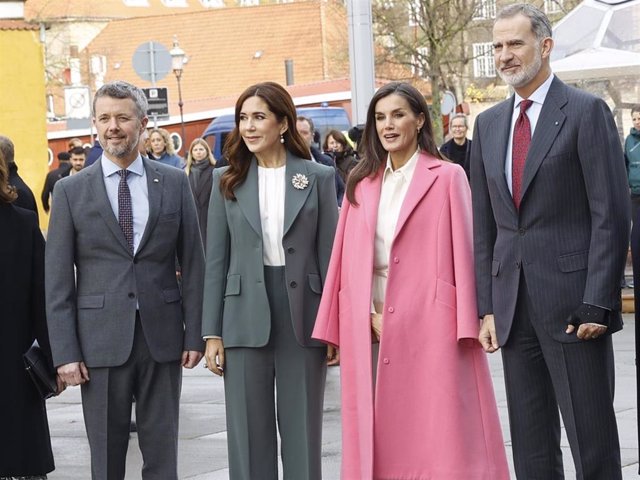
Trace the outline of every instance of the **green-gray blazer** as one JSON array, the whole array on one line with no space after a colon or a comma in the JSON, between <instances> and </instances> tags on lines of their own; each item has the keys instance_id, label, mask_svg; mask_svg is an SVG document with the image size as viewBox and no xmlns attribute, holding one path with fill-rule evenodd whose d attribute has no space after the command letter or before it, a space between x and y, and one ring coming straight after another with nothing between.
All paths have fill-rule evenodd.
<instances>
[{"instance_id":1,"label":"green-gray blazer","mask_svg":"<svg viewBox=\"0 0 640 480\"><path fill-rule=\"evenodd\" d=\"M220 177L227 168L215 169L208 216L202 331L203 336L213 335L222 337L225 347L260 347L266 345L270 336L271 322L269 306L264 280L263 245L259 206L257 161L253 158L246 180L235 189L236 201L223 198L219 188ZM293 325L297 340L303 346L323 346L311 338L331 253L338 218L335 187L334 172L332 168L288 154L286 168L285 214L282 243L285 253L286 283ZM293 186L292 180L295 174L305 175L308 180L306 188L298 189Z\"/></svg>"}]
</instances>

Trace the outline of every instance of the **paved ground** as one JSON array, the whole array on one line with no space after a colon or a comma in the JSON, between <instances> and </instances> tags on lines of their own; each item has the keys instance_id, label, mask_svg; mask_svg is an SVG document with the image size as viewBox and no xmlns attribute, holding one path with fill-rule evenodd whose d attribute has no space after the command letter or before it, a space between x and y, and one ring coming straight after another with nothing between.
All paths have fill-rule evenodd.
<instances>
[{"instance_id":1,"label":"paved ground","mask_svg":"<svg viewBox=\"0 0 640 480\"><path fill-rule=\"evenodd\" d=\"M226 453L226 439L222 380L214 376L200 366L193 371L186 371L183 384L180 432L180 478L187 480L226 480L228 476ZM67 389L60 397L48 401L49 418L57 469L48 477L52 480L86 480L90 478L89 455L81 410L79 389ZM633 315L626 315L626 325L624 330L614 336L617 381L615 406L621 438L624 479L638 479L638 449L636 437L636 402L634 338ZM324 418L323 471L325 480L338 480L340 459L340 427L339 372L337 368L331 368L328 376ZM508 457L511 453L501 361L499 355L489 357L504 434ZM136 435L132 434L127 467L127 479L140 479L141 455L138 448ZM575 478L566 438L563 442L567 478Z\"/></svg>"}]
</instances>

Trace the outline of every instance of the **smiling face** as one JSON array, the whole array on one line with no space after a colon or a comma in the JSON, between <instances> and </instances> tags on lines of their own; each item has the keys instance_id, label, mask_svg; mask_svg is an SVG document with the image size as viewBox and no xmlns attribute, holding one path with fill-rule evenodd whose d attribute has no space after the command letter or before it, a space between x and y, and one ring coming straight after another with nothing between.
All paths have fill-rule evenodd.
<instances>
[{"instance_id":1,"label":"smiling face","mask_svg":"<svg viewBox=\"0 0 640 480\"><path fill-rule=\"evenodd\" d=\"M402 165L414 154L418 147L418 131L425 122L424 114L416 115L412 110L407 100L400 95L394 93L380 99L375 106L375 120L378 137L384 149L390 153L394 165Z\"/></svg>"},{"instance_id":2,"label":"smiling face","mask_svg":"<svg viewBox=\"0 0 640 480\"><path fill-rule=\"evenodd\" d=\"M159 156L166 150L166 144L164 139L162 135L157 132L153 132L149 138L149 142L151 149L154 155Z\"/></svg>"},{"instance_id":3,"label":"smiling face","mask_svg":"<svg viewBox=\"0 0 640 480\"><path fill-rule=\"evenodd\" d=\"M138 118L134 101L128 98L121 99L105 96L101 96L95 100L95 111L94 122L100 143L107 157L119 165L126 168L138 155L137 147L140 135L146 126L148 120L146 117Z\"/></svg>"},{"instance_id":4,"label":"smiling face","mask_svg":"<svg viewBox=\"0 0 640 480\"><path fill-rule=\"evenodd\" d=\"M522 96L526 98L540 85L546 80L551 72L549 66L549 56L553 43L552 38L538 39L533 32L530 19L520 13L515 16L501 19L494 24L493 33L494 58L497 72L507 84L511 86Z\"/></svg>"},{"instance_id":5,"label":"smiling face","mask_svg":"<svg viewBox=\"0 0 640 480\"><path fill-rule=\"evenodd\" d=\"M465 119L460 117L452 119L450 125L450 129L453 139L459 143L463 143L464 139L466 138L467 130Z\"/></svg>"},{"instance_id":6,"label":"smiling face","mask_svg":"<svg viewBox=\"0 0 640 480\"><path fill-rule=\"evenodd\" d=\"M287 129L286 120L279 121L275 114L270 110L266 102L261 98L257 96L253 96L244 101L239 114L239 132L249 151L255 154L269 155L281 148L284 148L280 142L280 135L284 133Z\"/></svg>"}]
</instances>

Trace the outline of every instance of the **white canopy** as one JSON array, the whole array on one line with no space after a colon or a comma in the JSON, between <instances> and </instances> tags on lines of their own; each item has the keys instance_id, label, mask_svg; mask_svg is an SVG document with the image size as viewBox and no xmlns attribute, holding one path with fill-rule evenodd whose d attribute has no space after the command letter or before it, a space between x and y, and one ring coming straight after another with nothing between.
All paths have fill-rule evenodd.
<instances>
[{"instance_id":1,"label":"white canopy","mask_svg":"<svg viewBox=\"0 0 640 480\"><path fill-rule=\"evenodd\" d=\"M600 80L640 75L640 0L623 1L607 0L585 0L561 20L554 29L555 46L551 56L551 65L553 72L565 81L592 80Z\"/></svg>"}]
</instances>

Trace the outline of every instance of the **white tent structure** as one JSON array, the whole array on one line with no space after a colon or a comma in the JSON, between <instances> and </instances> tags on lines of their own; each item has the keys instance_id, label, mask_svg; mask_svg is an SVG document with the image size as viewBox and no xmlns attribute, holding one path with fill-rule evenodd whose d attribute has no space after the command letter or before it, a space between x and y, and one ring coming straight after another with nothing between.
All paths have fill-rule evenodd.
<instances>
[{"instance_id":1,"label":"white tent structure","mask_svg":"<svg viewBox=\"0 0 640 480\"><path fill-rule=\"evenodd\" d=\"M554 73L566 82L576 82L586 80L608 80L632 76L640 76L640 0L585 0L557 23L553 33L555 44L551 57L551 66Z\"/></svg>"}]
</instances>

